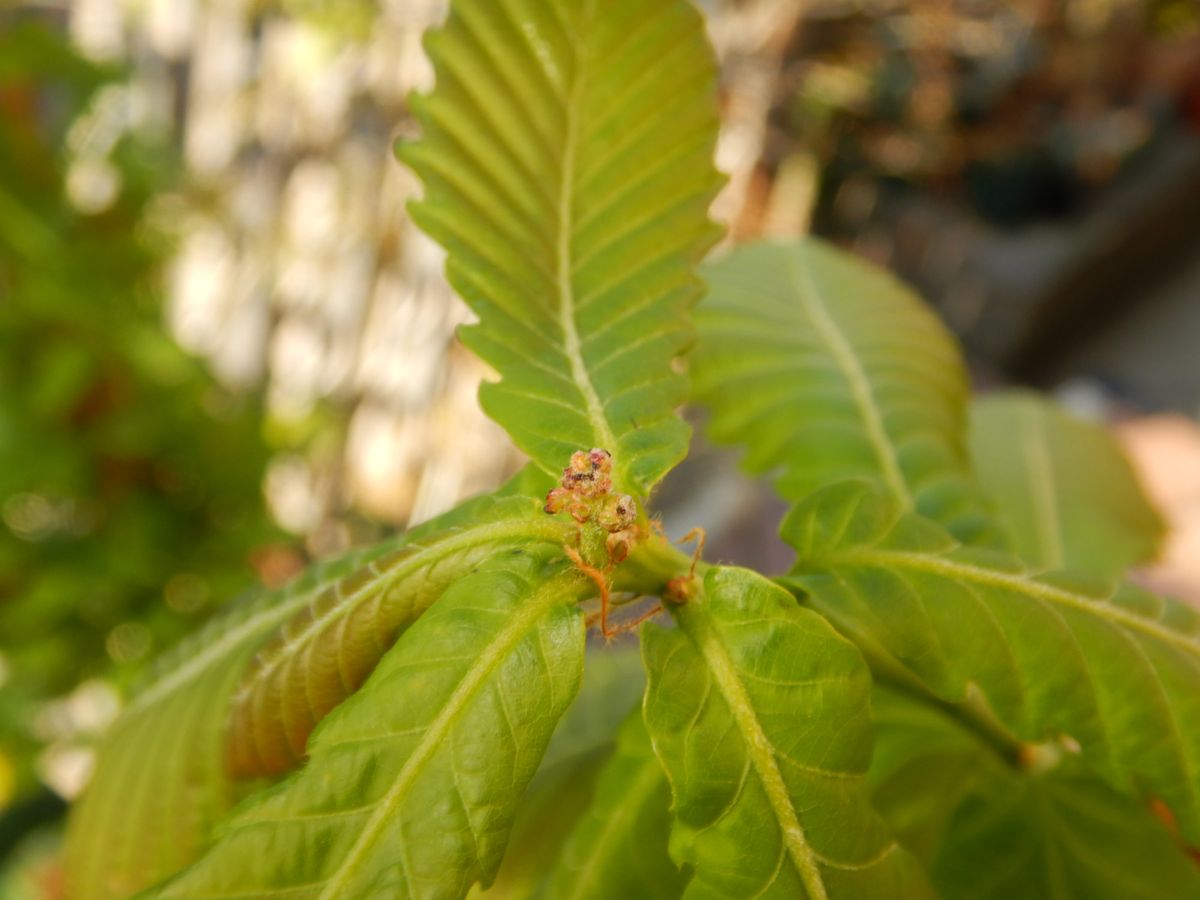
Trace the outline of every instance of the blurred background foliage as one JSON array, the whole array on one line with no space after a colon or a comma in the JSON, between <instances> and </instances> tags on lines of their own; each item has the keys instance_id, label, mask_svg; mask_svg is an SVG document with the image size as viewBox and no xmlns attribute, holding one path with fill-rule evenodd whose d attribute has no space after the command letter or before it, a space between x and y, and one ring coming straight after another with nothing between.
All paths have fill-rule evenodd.
<instances>
[{"instance_id":1,"label":"blurred background foliage","mask_svg":"<svg viewBox=\"0 0 1200 900\"><path fill-rule=\"evenodd\" d=\"M520 462L474 401L482 368L452 337L466 313L442 280L440 252L414 229L403 209L416 184L390 157L393 141L411 135L404 98L430 80L420 35L443 14L443 0L29 0L0 8L0 896L56 896L54 823L86 780L91 748L147 659L239 592L283 582L306 562L430 516L497 482ZM1121 434L1175 531L1161 567L1145 576L1183 596L1200 597L1200 372L1194 352L1200 331L1200 7L1192 0L701 0L721 62L724 123L717 162L731 177L713 212L737 238L818 232L888 266L919 287L964 340L979 384L1022 382L1054 390L1079 412L1120 422ZM773 568L787 561L775 536L772 500L703 446L667 484L659 499L671 532L708 525L712 556Z\"/></svg>"},{"instance_id":2,"label":"blurred background foliage","mask_svg":"<svg viewBox=\"0 0 1200 900\"><path fill-rule=\"evenodd\" d=\"M118 704L103 678L124 682L151 653L190 629L210 606L246 588L266 562L261 556L280 533L265 509L261 487L268 452L262 436L261 404L252 393L239 396L219 386L201 363L184 352L162 327L162 292L155 282L171 247L149 223L151 205L177 175L172 149L127 137L114 141L105 158L119 179L102 205L95 195L72 202L68 161L96 136L79 117L100 91L124 73L83 61L58 31L28 19L0 33L0 523L0 771L0 806L37 796L37 777L69 794L83 774L76 744L104 726Z\"/></svg>"}]
</instances>

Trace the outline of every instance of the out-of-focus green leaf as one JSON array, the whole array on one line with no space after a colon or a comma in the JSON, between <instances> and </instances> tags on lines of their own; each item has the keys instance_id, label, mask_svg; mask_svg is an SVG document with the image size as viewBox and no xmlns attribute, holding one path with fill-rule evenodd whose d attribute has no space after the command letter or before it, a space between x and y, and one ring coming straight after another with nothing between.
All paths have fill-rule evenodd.
<instances>
[{"instance_id":1,"label":"out-of-focus green leaf","mask_svg":"<svg viewBox=\"0 0 1200 900\"><path fill-rule=\"evenodd\" d=\"M944 701L962 704L978 693L998 720L1022 741L1032 743L1070 739L1081 747L1085 760L1117 790L1136 796L1147 790L1171 806L1188 841L1200 839L1200 612L1127 586L1114 591L1079 578L1035 576L1006 556L962 547L938 524L901 511L887 494L862 481L823 489L797 508L784 524L783 535L798 550L797 574L788 580L806 594L806 601L861 646L876 668L918 681Z\"/></svg>"},{"instance_id":2,"label":"out-of-focus green leaf","mask_svg":"<svg viewBox=\"0 0 1200 900\"><path fill-rule=\"evenodd\" d=\"M891 690L875 692L876 748L871 773L876 803L898 835L931 866L939 893L946 900L1005 900L1016 897L1038 900L1149 900L1200 897L1200 871L1173 840L1166 827L1146 806L1117 793L1085 771L1079 761L1052 748L1039 748L1046 761L1015 767L991 751L979 735L932 706Z\"/></svg>"},{"instance_id":3,"label":"out-of-focus green leaf","mask_svg":"<svg viewBox=\"0 0 1200 900\"><path fill-rule=\"evenodd\" d=\"M583 591L583 576L562 564L561 554L511 551L458 581L397 642L362 688L323 721L311 738L307 765L278 785L251 798L232 815L214 846L194 865L155 894L189 899L209 896L368 897L462 897L474 882L488 883L498 868L518 802L540 761L556 723L574 697L580 681L584 649L583 614L573 603Z\"/></svg>"},{"instance_id":4,"label":"out-of-focus green leaf","mask_svg":"<svg viewBox=\"0 0 1200 900\"><path fill-rule=\"evenodd\" d=\"M644 655L649 676L644 716L654 747L671 783L675 817L671 840L672 857L695 870L685 896L712 898L917 898L930 896L925 880L914 860L895 841L870 805L866 773L871 756L870 676L859 652L817 615L798 607L787 592L748 570L710 569L699 593L673 610L679 629L648 627L643 632Z\"/></svg>"},{"instance_id":5,"label":"out-of-focus green leaf","mask_svg":"<svg viewBox=\"0 0 1200 900\"><path fill-rule=\"evenodd\" d=\"M945 842L935 862L934 880L945 900L1006 900L1016 897L1031 900L1186 900L1200 896L1200 870L1174 842L1166 827L1146 807L1102 783L1070 761L1051 772L983 782L967 798L948 824Z\"/></svg>"},{"instance_id":6,"label":"out-of-focus green leaf","mask_svg":"<svg viewBox=\"0 0 1200 900\"><path fill-rule=\"evenodd\" d=\"M700 15L686 0L619 0L601 5L587 0L514 0L503 3L454 2L445 27L426 41L438 84L434 94L413 103L425 137L399 151L425 183L426 199L412 208L415 221L448 249L448 279L482 320L463 332L463 341L499 372L501 380L481 389L481 405L539 465L555 475L575 449L603 446L614 454L614 484L643 495L686 453L689 432L674 410L686 396L686 384L671 363L690 341L687 313L702 289L692 270L717 236L706 212L720 181L711 163L716 136L715 68ZM670 109L670 128L661 127L663 109Z\"/></svg>"},{"instance_id":7,"label":"out-of-focus green leaf","mask_svg":"<svg viewBox=\"0 0 1200 900\"><path fill-rule=\"evenodd\" d=\"M1136 477L1112 436L1102 427L1073 418L1039 395L1023 392L987 396L974 405L971 418L971 450L978 477L1008 525L1018 554L1032 568L1041 570L1070 569L1115 581L1130 565L1153 558L1164 535L1164 523L1143 494Z\"/></svg>"},{"instance_id":8,"label":"out-of-focus green leaf","mask_svg":"<svg viewBox=\"0 0 1200 900\"><path fill-rule=\"evenodd\" d=\"M703 266L710 291L695 313L700 338L690 357L696 399L712 412L708 431L715 440L745 447L745 466L754 473L770 473L784 499L798 502L818 488L846 478L870 478L879 481L898 504L941 521L964 541L994 545L1002 540L971 477L965 446L968 382L959 349L946 329L916 296L889 275L864 261L814 239L792 244L761 243L745 246Z\"/></svg>"},{"instance_id":9,"label":"out-of-focus green leaf","mask_svg":"<svg viewBox=\"0 0 1200 900\"><path fill-rule=\"evenodd\" d=\"M998 757L988 744L965 728L957 727L933 704L878 684L871 698L876 741L870 771L873 801L898 838L928 869L943 842L949 821L977 780L1001 775L1009 760Z\"/></svg>"},{"instance_id":10,"label":"out-of-focus green leaf","mask_svg":"<svg viewBox=\"0 0 1200 900\"><path fill-rule=\"evenodd\" d=\"M672 822L670 786L652 748L640 708L622 726L616 751L600 775L591 806L572 833L562 853L547 896L560 900L604 900L616 897L635 897L647 900L668 900L682 896L688 879L684 871L672 861L667 844Z\"/></svg>"}]
</instances>

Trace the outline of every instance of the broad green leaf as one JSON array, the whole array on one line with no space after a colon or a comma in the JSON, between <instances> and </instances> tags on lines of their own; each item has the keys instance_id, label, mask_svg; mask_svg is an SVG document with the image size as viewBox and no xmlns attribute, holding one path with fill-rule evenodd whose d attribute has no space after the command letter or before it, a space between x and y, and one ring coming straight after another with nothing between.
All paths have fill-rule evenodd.
<instances>
[{"instance_id":1,"label":"broad green leaf","mask_svg":"<svg viewBox=\"0 0 1200 900\"><path fill-rule=\"evenodd\" d=\"M232 814L209 853L155 895L182 898L287 896L296 898L393 897L462 897L476 881L487 884L498 868L518 802L538 766L554 727L578 690L584 656L584 617L574 602L583 594L585 579L562 562L560 552L511 551L458 581L398 640L360 690L322 721L309 742L309 758L304 768L274 787L252 797Z\"/></svg>"},{"instance_id":2,"label":"broad green leaf","mask_svg":"<svg viewBox=\"0 0 1200 900\"><path fill-rule=\"evenodd\" d=\"M135 696L102 745L90 786L71 811L66 846L66 872L73 896L81 899L123 897L158 881L192 861L208 843L212 825L235 801L241 791L228 765L230 701L254 656L286 622L336 596L349 597L363 606L387 599L393 622L415 616L424 606L404 599L389 576L365 585L360 572L374 561L392 559L395 566L439 573L443 584L456 556L468 566L477 560L478 548L461 528L448 543L431 537L475 516L486 531L496 526L500 510L517 517L514 521L529 522L530 501L481 497L371 550L355 551L335 562L315 566L290 586L232 608L168 655L155 668L144 690ZM541 515L526 542L548 518ZM153 765L147 764L148 748L153 748ZM426 605L431 598L423 594L419 602Z\"/></svg>"},{"instance_id":3,"label":"broad green leaf","mask_svg":"<svg viewBox=\"0 0 1200 900\"><path fill-rule=\"evenodd\" d=\"M469 524L434 532L427 540L415 540L362 566L350 577L334 582L287 622L253 660L233 698L230 725L230 768L241 777L282 773L294 767L304 756L307 739L314 726L332 709L357 690L401 631L413 622L457 577L505 548L541 542L562 543L571 536L563 524L543 514L541 501L517 497L501 500L478 512Z\"/></svg>"},{"instance_id":4,"label":"broad green leaf","mask_svg":"<svg viewBox=\"0 0 1200 900\"><path fill-rule=\"evenodd\" d=\"M977 543L1000 543L986 506L973 484L965 448L968 383L959 349L946 329L915 295L882 270L813 238L795 244L760 243L741 247L702 268L710 290L695 314L699 338L690 358L695 398L712 412L708 431L716 441L745 447L745 466L754 473L771 473L783 498L796 502L829 483L850 478L878 479L898 504L941 521L963 539Z\"/></svg>"},{"instance_id":5,"label":"broad green leaf","mask_svg":"<svg viewBox=\"0 0 1200 900\"><path fill-rule=\"evenodd\" d=\"M1042 570L1071 569L1115 581L1130 565L1153 558L1164 535L1164 523L1146 499L1129 464L1113 437L1102 427L1073 418L1034 393L1014 392L988 396L976 403L971 414L971 451L981 487L993 498L1014 539L1016 551L1029 566Z\"/></svg>"},{"instance_id":6,"label":"broad green leaf","mask_svg":"<svg viewBox=\"0 0 1200 900\"><path fill-rule=\"evenodd\" d=\"M1078 743L1090 764L1119 790L1134 794L1148 791L1172 807L1188 840L1200 838L1200 811L1197 807L1200 766L1200 612L1127 586L1113 591L1064 576L1037 577L1003 556L962 548L938 525L900 511L887 495L869 484L851 482L821 491L796 509L784 526L784 536L798 551L797 575L789 581L807 594L807 601L862 647L874 665L919 681L943 700L958 704L979 695L999 721L1024 742L1063 741Z\"/></svg>"},{"instance_id":7,"label":"broad green leaf","mask_svg":"<svg viewBox=\"0 0 1200 900\"><path fill-rule=\"evenodd\" d=\"M617 897L636 897L640 900L668 900L682 896L688 877L670 858L667 840L671 825L669 784L651 745L639 708L622 726L617 750L600 775L591 807L570 836L547 895L558 900L605 900Z\"/></svg>"},{"instance_id":8,"label":"broad green leaf","mask_svg":"<svg viewBox=\"0 0 1200 900\"><path fill-rule=\"evenodd\" d=\"M790 594L754 573L736 569L710 569L702 587L685 605L672 607L679 629L648 627L643 632L644 657L649 676L644 715L658 757L670 780L676 821L671 838L671 856L695 870L685 896L699 898L916 898L930 895L915 861L895 843L870 805L866 773L871 754L870 676L860 654L821 618L797 606Z\"/></svg>"},{"instance_id":9,"label":"broad green leaf","mask_svg":"<svg viewBox=\"0 0 1200 900\"><path fill-rule=\"evenodd\" d=\"M720 182L711 163L716 135L715 67L699 13L685 0L507 0L453 3L446 25L426 41L438 85L431 96L413 100L424 138L399 152L425 183L425 199L411 210L417 223L448 250L447 274L453 286L479 316L480 324L463 330L462 340L501 375L479 393L483 407L539 465L556 475L574 450L600 446L614 453L616 486L644 495L686 452L689 431L673 412L686 396L685 381L671 365L692 339L686 316L702 290L692 271L717 236L706 212Z\"/></svg>"},{"instance_id":10,"label":"broad green leaf","mask_svg":"<svg viewBox=\"0 0 1200 900\"><path fill-rule=\"evenodd\" d=\"M1015 768L990 751L978 735L934 707L892 691L875 692L876 748L871 774L876 804L896 833L929 863L940 895L947 900L1053 900L1121 900L1200 897L1200 870L1185 855L1162 822L1145 806L1118 793L1087 773L1076 759L1049 751L1045 764Z\"/></svg>"}]
</instances>

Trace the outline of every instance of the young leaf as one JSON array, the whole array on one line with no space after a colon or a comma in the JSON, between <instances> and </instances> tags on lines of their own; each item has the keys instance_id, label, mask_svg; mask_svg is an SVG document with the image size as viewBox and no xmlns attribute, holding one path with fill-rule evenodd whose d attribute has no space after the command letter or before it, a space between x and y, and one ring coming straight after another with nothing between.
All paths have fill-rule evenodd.
<instances>
[{"instance_id":1,"label":"young leaf","mask_svg":"<svg viewBox=\"0 0 1200 900\"><path fill-rule=\"evenodd\" d=\"M411 210L416 221L448 250L447 275L456 289L480 317L479 326L464 329L462 339L501 375L479 392L482 406L539 465L556 474L573 450L601 446L614 454L616 487L644 495L686 452L689 432L673 411L685 398L685 383L671 363L691 340L686 314L701 292L692 270L716 238L706 212L720 182L711 163L716 136L715 69L700 15L686 0L613 0L511 0L501 3L454 2L445 27L426 42L438 84L433 95L413 102L425 136L399 153L425 184L425 199Z\"/></svg>"},{"instance_id":2,"label":"young leaf","mask_svg":"<svg viewBox=\"0 0 1200 900\"><path fill-rule=\"evenodd\" d=\"M329 583L355 570L368 555L359 550L338 561L315 566L292 585L238 606L216 619L159 663L148 686L132 700L103 742L89 787L71 810L65 845L65 869L70 897L80 900L102 900L127 897L190 863L207 844L212 825L235 802L238 790L227 770L225 744L229 702L243 668L272 631L323 592Z\"/></svg>"},{"instance_id":3,"label":"young leaf","mask_svg":"<svg viewBox=\"0 0 1200 900\"><path fill-rule=\"evenodd\" d=\"M649 676L644 714L654 747L671 783L676 820L671 839L672 857L695 870L685 896L713 898L918 898L930 895L916 863L895 843L870 805L865 775L871 754L870 677L859 653L818 616L798 607L788 593L755 573L734 569L711 569L701 591L673 611L680 627L674 631L650 626L643 633L644 656Z\"/></svg>"},{"instance_id":4,"label":"young leaf","mask_svg":"<svg viewBox=\"0 0 1200 900\"><path fill-rule=\"evenodd\" d=\"M1005 900L1009 898L1103 900L1200 897L1200 869L1190 862L1165 827L1146 806L1119 794L1086 773L1075 758L1049 756L1046 764L1014 768L991 751L979 735L934 707L886 689L875 693L876 751L871 773L876 803L900 838L915 838L934 874L935 884L944 900Z\"/></svg>"},{"instance_id":5,"label":"young leaf","mask_svg":"<svg viewBox=\"0 0 1200 900\"><path fill-rule=\"evenodd\" d=\"M745 466L754 473L772 473L783 498L797 502L825 484L849 478L877 479L898 504L941 521L965 541L990 544L1003 543L972 480L964 445L968 383L959 350L946 329L916 296L885 272L819 241L810 239L794 244L759 243L739 248L702 269L710 290L695 314L699 339L690 359L696 399L711 410L710 435L717 441L746 447Z\"/></svg>"},{"instance_id":6,"label":"young leaf","mask_svg":"<svg viewBox=\"0 0 1200 900\"><path fill-rule=\"evenodd\" d=\"M941 699L958 704L977 692L997 718L1023 741L1064 740L1081 746L1086 760L1118 789L1131 794L1146 789L1172 807L1188 840L1200 838L1200 612L1127 587L1116 592L1060 577L1038 578L1002 556L963 549L938 525L900 511L886 494L866 483L852 482L825 489L797 508L784 524L784 536L800 553L793 583L807 593L807 602L863 647L874 664L919 680Z\"/></svg>"},{"instance_id":7,"label":"young leaf","mask_svg":"<svg viewBox=\"0 0 1200 900\"><path fill-rule=\"evenodd\" d=\"M971 418L971 449L979 480L1010 527L1019 556L1036 570L1071 569L1114 581L1131 565L1153 558L1164 535L1164 523L1142 493L1136 477L1116 442L1104 428L1071 417L1034 393L1014 392L986 397L974 405Z\"/></svg>"},{"instance_id":8,"label":"young leaf","mask_svg":"<svg viewBox=\"0 0 1200 900\"><path fill-rule=\"evenodd\" d=\"M640 708L629 717L621 729L617 750L600 775L592 807L570 836L555 873L549 895L557 900L605 900L616 897L670 900L681 896L688 878L672 861L666 844L671 824L669 783L652 749Z\"/></svg>"},{"instance_id":9,"label":"young leaf","mask_svg":"<svg viewBox=\"0 0 1200 900\"><path fill-rule=\"evenodd\" d=\"M455 580L472 567L504 549L544 541L560 544L570 536L563 524L544 515L539 501L515 497L497 501L478 511L469 524L436 532L425 541L414 541L363 566L350 577L334 582L287 622L250 664L233 699L230 723L230 769L240 777L277 774L291 769L304 757L306 741L315 724L358 688L399 634Z\"/></svg>"},{"instance_id":10,"label":"young leaf","mask_svg":"<svg viewBox=\"0 0 1200 900\"><path fill-rule=\"evenodd\" d=\"M90 786L71 812L66 844L66 870L73 898L124 897L171 874L192 861L208 843L212 824L232 806L240 791L228 766L229 705L244 671L256 653L284 623L336 596L351 597L361 606L372 606L388 580L363 584L362 568L380 559L398 559L406 565L439 572L450 551L462 553L463 546L474 546L467 532L459 530L450 544L429 537L476 517L486 531L502 520L501 510L529 524L531 541L548 520L539 514L536 523L524 515L533 502L481 497L371 550L353 552L338 561L315 566L290 586L229 610L167 656L156 668L145 690L135 696L102 745ZM419 607L391 589L388 594L390 608L413 617L433 598L425 597ZM155 748L155 765L146 765L147 746ZM412 541L419 548L410 554L406 549Z\"/></svg>"},{"instance_id":11,"label":"young leaf","mask_svg":"<svg viewBox=\"0 0 1200 900\"><path fill-rule=\"evenodd\" d=\"M499 864L518 801L534 773L557 722L577 691L582 669L584 642L583 614L573 605L584 589L582 576L561 564L561 553L510 552L458 581L401 638L358 692L329 715L312 735L306 767L278 785L251 798L233 814L211 851L156 895L194 899L209 897L461 897L476 880L487 884Z\"/></svg>"}]
</instances>

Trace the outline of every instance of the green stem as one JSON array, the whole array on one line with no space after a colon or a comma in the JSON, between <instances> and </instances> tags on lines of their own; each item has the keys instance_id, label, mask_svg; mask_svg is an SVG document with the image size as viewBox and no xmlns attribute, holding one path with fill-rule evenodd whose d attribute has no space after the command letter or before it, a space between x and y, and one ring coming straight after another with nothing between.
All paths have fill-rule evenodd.
<instances>
[{"instance_id":1,"label":"green stem","mask_svg":"<svg viewBox=\"0 0 1200 900\"><path fill-rule=\"evenodd\" d=\"M614 573L613 590L651 596L662 596L670 579L687 575L692 566L692 555L683 551L658 534L652 534L649 538L637 546ZM700 560L696 566L696 578L702 578L709 565Z\"/></svg>"}]
</instances>

